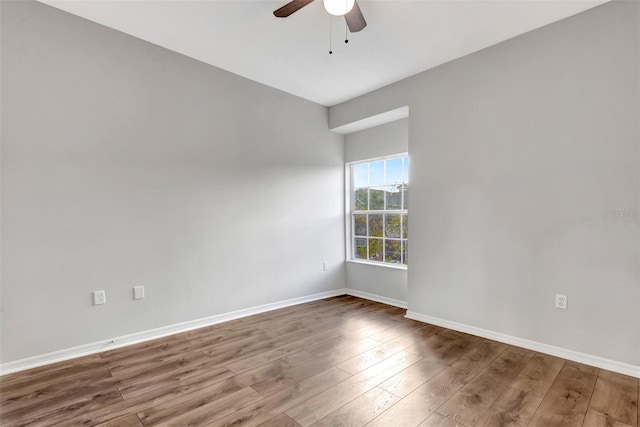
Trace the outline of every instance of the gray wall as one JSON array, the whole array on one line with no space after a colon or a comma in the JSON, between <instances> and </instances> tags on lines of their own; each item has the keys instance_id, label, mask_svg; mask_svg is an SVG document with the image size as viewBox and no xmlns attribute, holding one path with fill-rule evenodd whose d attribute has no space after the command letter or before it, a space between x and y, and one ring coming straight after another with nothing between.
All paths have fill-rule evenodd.
<instances>
[{"instance_id":1,"label":"gray wall","mask_svg":"<svg viewBox=\"0 0 640 427\"><path fill-rule=\"evenodd\" d=\"M345 162L351 162L404 153L408 152L408 119L405 118L388 123L345 135L345 139L344 152Z\"/></svg>"},{"instance_id":2,"label":"gray wall","mask_svg":"<svg viewBox=\"0 0 640 427\"><path fill-rule=\"evenodd\" d=\"M408 152L408 119L402 119L387 124L352 133L345 136L345 163ZM346 262L346 281L348 288L405 302L407 301L407 270L379 266L354 262Z\"/></svg>"},{"instance_id":3,"label":"gray wall","mask_svg":"<svg viewBox=\"0 0 640 427\"><path fill-rule=\"evenodd\" d=\"M170 324L344 287L344 201L343 137L327 131L327 109L149 44L41 4L2 1L2 216L1 361L5 362ZM91 292L106 289L107 305L91 306ZM145 285L148 297L142 301L132 301L132 286ZM322 271L322 261L329 261L329 271Z\"/></svg>"},{"instance_id":4,"label":"gray wall","mask_svg":"<svg viewBox=\"0 0 640 427\"><path fill-rule=\"evenodd\" d=\"M409 104L409 152L411 159L411 264L408 278L410 311L635 365L640 365L640 233L639 229L640 189L640 81L640 3L615 1L420 74L330 109L330 125L337 126L403 105ZM568 311L554 309L555 293L568 294ZM629 216L606 216L607 211L625 211Z\"/></svg>"}]
</instances>

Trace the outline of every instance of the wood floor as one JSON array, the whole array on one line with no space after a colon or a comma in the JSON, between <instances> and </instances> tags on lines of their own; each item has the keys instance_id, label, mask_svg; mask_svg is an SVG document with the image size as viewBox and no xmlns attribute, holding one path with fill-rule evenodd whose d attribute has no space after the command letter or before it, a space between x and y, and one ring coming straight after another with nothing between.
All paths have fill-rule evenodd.
<instances>
[{"instance_id":1,"label":"wood floor","mask_svg":"<svg viewBox=\"0 0 640 427\"><path fill-rule=\"evenodd\" d=\"M402 309L352 297L344 296L299 305L95 355L0 377L0 419L3 426L93 425L122 427L207 425L216 426L433 426L638 427L638 379L407 319Z\"/></svg>"}]
</instances>

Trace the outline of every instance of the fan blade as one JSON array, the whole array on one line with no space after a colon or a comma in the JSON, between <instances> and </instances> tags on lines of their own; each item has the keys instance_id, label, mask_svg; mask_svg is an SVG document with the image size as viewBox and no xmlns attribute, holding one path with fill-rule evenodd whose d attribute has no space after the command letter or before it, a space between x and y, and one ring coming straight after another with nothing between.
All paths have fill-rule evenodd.
<instances>
[{"instance_id":1,"label":"fan blade","mask_svg":"<svg viewBox=\"0 0 640 427\"><path fill-rule=\"evenodd\" d=\"M272 13L277 17L281 17L282 18L287 17L310 3L315 0L293 0Z\"/></svg>"},{"instance_id":2,"label":"fan blade","mask_svg":"<svg viewBox=\"0 0 640 427\"><path fill-rule=\"evenodd\" d=\"M350 12L345 15L345 19L348 26L350 32L355 33L353 32L358 32L365 28L367 24L356 0L353 7Z\"/></svg>"}]
</instances>

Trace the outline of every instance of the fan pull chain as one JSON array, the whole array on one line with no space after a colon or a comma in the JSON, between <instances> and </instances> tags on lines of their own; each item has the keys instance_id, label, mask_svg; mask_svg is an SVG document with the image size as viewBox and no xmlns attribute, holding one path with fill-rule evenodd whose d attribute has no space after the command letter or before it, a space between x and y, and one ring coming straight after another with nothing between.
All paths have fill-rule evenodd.
<instances>
[{"instance_id":1,"label":"fan pull chain","mask_svg":"<svg viewBox=\"0 0 640 427\"><path fill-rule=\"evenodd\" d=\"M333 53L332 48L332 28L331 15L329 15L329 46L330 46L329 50L329 54L331 54Z\"/></svg>"},{"instance_id":2,"label":"fan pull chain","mask_svg":"<svg viewBox=\"0 0 640 427\"><path fill-rule=\"evenodd\" d=\"M348 26L346 20L345 21L345 44L347 44L349 42L348 37L348 32L347 30ZM345 8L346 8L348 4L348 0L345 0Z\"/></svg>"},{"instance_id":3,"label":"fan pull chain","mask_svg":"<svg viewBox=\"0 0 640 427\"><path fill-rule=\"evenodd\" d=\"M348 37L348 33L347 29L348 27L346 23L346 20L345 23L345 44L349 42Z\"/></svg>"}]
</instances>

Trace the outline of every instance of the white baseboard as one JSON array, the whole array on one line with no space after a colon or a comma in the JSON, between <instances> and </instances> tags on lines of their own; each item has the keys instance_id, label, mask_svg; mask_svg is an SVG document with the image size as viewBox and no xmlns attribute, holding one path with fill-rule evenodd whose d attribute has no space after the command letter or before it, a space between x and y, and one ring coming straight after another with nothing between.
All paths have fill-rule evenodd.
<instances>
[{"instance_id":1,"label":"white baseboard","mask_svg":"<svg viewBox=\"0 0 640 427\"><path fill-rule=\"evenodd\" d=\"M335 290L291 299L221 314L140 332L48 353L36 356L0 364L0 376L24 370L143 342L224 322L290 306L346 294L406 309L407 303L402 301L348 288L343 288ZM463 332L536 351L631 376L640 378L640 367L546 344L438 318L414 312L407 310L406 317L415 320Z\"/></svg>"},{"instance_id":2,"label":"white baseboard","mask_svg":"<svg viewBox=\"0 0 640 427\"><path fill-rule=\"evenodd\" d=\"M348 294L345 288L286 300L198 319L135 333L101 341L52 352L27 358L0 364L0 376L41 366L101 352L163 337L253 315L290 306L341 295Z\"/></svg>"},{"instance_id":3,"label":"white baseboard","mask_svg":"<svg viewBox=\"0 0 640 427\"><path fill-rule=\"evenodd\" d=\"M378 302L389 305L395 306L400 308L407 309L407 302L394 299L354 289L346 288L344 290L346 294L353 296Z\"/></svg>"},{"instance_id":4,"label":"white baseboard","mask_svg":"<svg viewBox=\"0 0 640 427\"><path fill-rule=\"evenodd\" d=\"M640 366L633 365L592 355L534 341L476 327L456 322L438 318L411 311L407 311L406 316L407 318L478 336L500 342L547 354L596 367L635 377L640 379Z\"/></svg>"}]
</instances>

